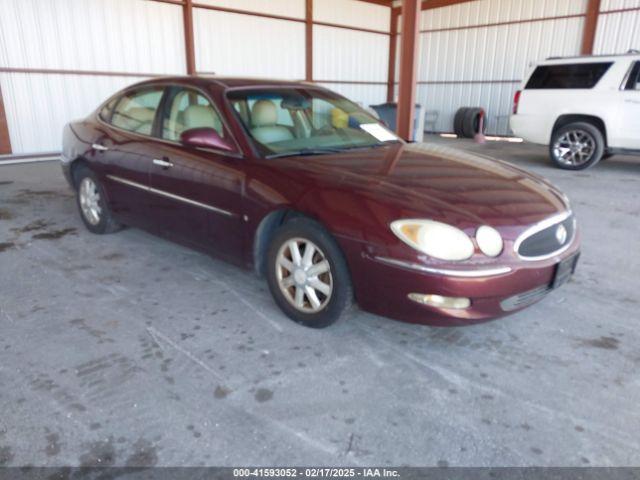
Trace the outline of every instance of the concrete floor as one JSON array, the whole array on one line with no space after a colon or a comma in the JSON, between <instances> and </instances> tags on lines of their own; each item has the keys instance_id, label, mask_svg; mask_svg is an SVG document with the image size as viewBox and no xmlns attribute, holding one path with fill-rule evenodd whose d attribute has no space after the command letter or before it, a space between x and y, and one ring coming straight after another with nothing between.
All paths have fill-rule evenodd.
<instances>
[{"instance_id":1,"label":"concrete floor","mask_svg":"<svg viewBox=\"0 0 640 480\"><path fill-rule=\"evenodd\" d=\"M0 465L372 465L531 466L640 465L640 332L638 327L640 290L640 159L615 157L586 172L570 173L550 167L544 148L500 143L478 146L466 141L428 139L506 159L548 177L570 196L584 233L583 257L572 282L526 311L484 325L447 329L408 325L356 311L334 327L320 331L306 329L286 320L273 303L263 281L246 272L131 228L110 236L93 236L82 227L72 196L55 163L0 167Z\"/></svg>"}]
</instances>

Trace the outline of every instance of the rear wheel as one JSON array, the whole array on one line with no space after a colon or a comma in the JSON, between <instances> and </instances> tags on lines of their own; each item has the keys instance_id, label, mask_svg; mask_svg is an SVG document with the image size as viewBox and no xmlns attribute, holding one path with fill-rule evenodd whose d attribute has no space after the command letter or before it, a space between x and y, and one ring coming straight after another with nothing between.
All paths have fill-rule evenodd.
<instances>
[{"instance_id":1,"label":"rear wheel","mask_svg":"<svg viewBox=\"0 0 640 480\"><path fill-rule=\"evenodd\" d=\"M93 233L100 234L115 232L121 228L120 224L115 221L112 216L106 201L106 195L104 189L94 173L90 169L85 166L79 166L74 175L77 187L77 203L83 222L89 231Z\"/></svg>"},{"instance_id":2,"label":"rear wheel","mask_svg":"<svg viewBox=\"0 0 640 480\"><path fill-rule=\"evenodd\" d=\"M577 122L565 126L555 131L550 144L550 154L551 158L557 166L563 169L574 170L582 170L593 166L599 162L603 157L605 150L605 141L602 132L592 124L584 122Z\"/></svg>"},{"instance_id":3,"label":"rear wheel","mask_svg":"<svg viewBox=\"0 0 640 480\"><path fill-rule=\"evenodd\" d=\"M317 222L304 218L296 218L281 226L275 233L268 250L268 266L267 277L270 290L276 302L285 314L297 323L314 328L323 328L337 321L341 315L352 303L353 293L349 273L342 252L333 238Z\"/></svg>"}]
</instances>

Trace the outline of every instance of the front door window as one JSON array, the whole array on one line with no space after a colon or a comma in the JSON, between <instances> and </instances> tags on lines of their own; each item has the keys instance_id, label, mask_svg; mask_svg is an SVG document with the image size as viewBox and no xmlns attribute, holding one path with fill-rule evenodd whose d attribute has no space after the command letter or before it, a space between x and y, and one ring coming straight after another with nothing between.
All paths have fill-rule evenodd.
<instances>
[{"instance_id":1,"label":"front door window","mask_svg":"<svg viewBox=\"0 0 640 480\"><path fill-rule=\"evenodd\" d=\"M167 140L179 142L181 134L185 131L196 128L213 128L221 138L225 137L223 125L219 115L208 99L200 93L189 89L179 89L173 96L168 105L162 124L162 137Z\"/></svg>"}]
</instances>

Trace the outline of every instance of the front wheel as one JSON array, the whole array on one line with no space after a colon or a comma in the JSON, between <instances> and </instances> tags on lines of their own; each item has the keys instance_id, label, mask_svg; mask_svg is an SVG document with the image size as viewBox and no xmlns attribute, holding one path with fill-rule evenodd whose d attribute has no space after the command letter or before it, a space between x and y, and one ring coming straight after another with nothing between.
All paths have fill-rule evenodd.
<instances>
[{"instance_id":1,"label":"front wheel","mask_svg":"<svg viewBox=\"0 0 640 480\"><path fill-rule=\"evenodd\" d=\"M341 315L352 303L353 294L349 272L341 250L333 238L317 222L304 218L296 218L281 226L275 233L268 250L268 265L267 278L270 290L276 302L283 312L297 323L314 328L324 328L338 320Z\"/></svg>"},{"instance_id":2,"label":"front wheel","mask_svg":"<svg viewBox=\"0 0 640 480\"><path fill-rule=\"evenodd\" d=\"M555 131L552 137L550 148L550 154L551 158L557 166L563 169L574 170L582 170L593 166L601 160L605 151L605 141L602 132L592 124L583 122L577 122L565 126Z\"/></svg>"}]
</instances>

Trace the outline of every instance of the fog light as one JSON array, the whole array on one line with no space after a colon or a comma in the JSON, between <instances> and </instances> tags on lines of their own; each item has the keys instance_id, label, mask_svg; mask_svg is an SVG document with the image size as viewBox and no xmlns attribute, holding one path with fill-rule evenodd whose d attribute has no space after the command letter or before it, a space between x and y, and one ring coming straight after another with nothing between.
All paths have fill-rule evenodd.
<instances>
[{"instance_id":1,"label":"fog light","mask_svg":"<svg viewBox=\"0 0 640 480\"><path fill-rule=\"evenodd\" d=\"M408 296L409 299L418 303L439 308L460 309L468 308L471 304L470 298L458 297L448 297L432 294L428 294L410 293Z\"/></svg>"}]
</instances>

